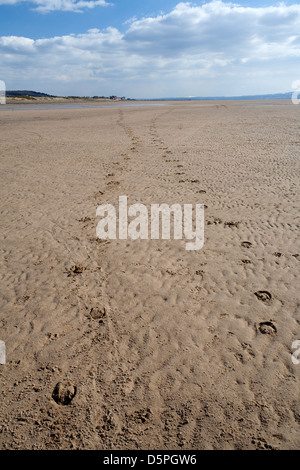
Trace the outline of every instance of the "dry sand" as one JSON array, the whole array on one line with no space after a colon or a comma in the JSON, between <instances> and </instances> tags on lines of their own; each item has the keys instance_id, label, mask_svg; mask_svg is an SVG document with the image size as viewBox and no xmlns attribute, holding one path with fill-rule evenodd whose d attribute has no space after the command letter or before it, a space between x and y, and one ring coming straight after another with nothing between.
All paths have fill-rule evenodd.
<instances>
[{"instance_id":1,"label":"dry sand","mask_svg":"<svg viewBox=\"0 0 300 470\"><path fill-rule=\"evenodd\" d=\"M297 218L299 214L299 106L246 102L172 102L160 107L130 107L107 109L0 110L1 150L1 277L0 339L6 343L7 363L1 367L0 449L295 449L299 447L299 388L300 364L292 364L292 341L300 340L298 282L300 247L297 238ZM130 203L205 204L205 242L202 251L185 251L185 240L121 240L101 241L96 238L96 207L104 203L117 204L119 195L127 195ZM271 294L254 295L260 291Z\"/></svg>"}]
</instances>

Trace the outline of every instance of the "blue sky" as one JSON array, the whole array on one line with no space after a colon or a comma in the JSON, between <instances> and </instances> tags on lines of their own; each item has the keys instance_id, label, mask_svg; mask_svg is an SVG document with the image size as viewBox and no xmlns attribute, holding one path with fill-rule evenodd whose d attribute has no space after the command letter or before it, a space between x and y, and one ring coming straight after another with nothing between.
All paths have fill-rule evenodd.
<instances>
[{"instance_id":1,"label":"blue sky","mask_svg":"<svg viewBox=\"0 0 300 470\"><path fill-rule=\"evenodd\" d=\"M300 4L294 1L276 2L272 0L231 2L222 0L183 2L168 0L31 0L0 0L0 80L4 80L8 89L28 89L61 95L109 95L114 94L136 98L152 98L166 96L190 96L233 95L284 92L291 90L292 82L300 78Z\"/></svg>"}]
</instances>

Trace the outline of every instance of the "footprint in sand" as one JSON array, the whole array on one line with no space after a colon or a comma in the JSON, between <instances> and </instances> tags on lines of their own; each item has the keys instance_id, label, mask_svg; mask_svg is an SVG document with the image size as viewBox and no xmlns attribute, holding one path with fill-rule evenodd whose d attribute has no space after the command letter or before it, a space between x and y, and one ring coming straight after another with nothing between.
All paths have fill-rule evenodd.
<instances>
[{"instance_id":1,"label":"footprint in sand","mask_svg":"<svg viewBox=\"0 0 300 470\"><path fill-rule=\"evenodd\" d=\"M248 241L243 241L245 242L241 242L241 246L245 248L249 248L252 247L252 243Z\"/></svg>"},{"instance_id":2,"label":"footprint in sand","mask_svg":"<svg viewBox=\"0 0 300 470\"><path fill-rule=\"evenodd\" d=\"M222 223L222 220L219 218L213 217L208 220L207 221L207 225L217 225Z\"/></svg>"},{"instance_id":3,"label":"footprint in sand","mask_svg":"<svg viewBox=\"0 0 300 470\"><path fill-rule=\"evenodd\" d=\"M82 265L74 265L69 269L68 273L68 277L73 276L79 274L81 274L86 268Z\"/></svg>"},{"instance_id":4,"label":"footprint in sand","mask_svg":"<svg viewBox=\"0 0 300 470\"><path fill-rule=\"evenodd\" d=\"M204 272L203 270L198 270L194 273L197 275L201 275L203 278Z\"/></svg>"},{"instance_id":5,"label":"footprint in sand","mask_svg":"<svg viewBox=\"0 0 300 470\"><path fill-rule=\"evenodd\" d=\"M267 322L262 322L257 325L257 328L260 333L268 335L274 335L277 333L277 329L275 325L271 322L273 321L265 321Z\"/></svg>"},{"instance_id":6,"label":"footprint in sand","mask_svg":"<svg viewBox=\"0 0 300 470\"><path fill-rule=\"evenodd\" d=\"M147 408L148 409L137 411L131 415L131 419L132 419L136 422L141 423L145 423L151 419L152 413L151 409Z\"/></svg>"},{"instance_id":7,"label":"footprint in sand","mask_svg":"<svg viewBox=\"0 0 300 470\"><path fill-rule=\"evenodd\" d=\"M268 444L266 440L262 438L257 438L253 437L251 442L256 446L256 450L275 450L277 449Z\"/></svg>"},{"instance_id":8,"label":"footprint in sand","mask_svg":"<svg viewBox=\"0 0 300 470\"><path fill-rule=\"evenodd\" d=\"M69 381L63 381L65 382L61 382L57 383L53 391L52 396L53 400L58 404L63 405L69 405L75 396L77 391L77 389L75 385L74 385Z\"/></svg>"},{"instance_id":9,"label":"footprint in sand","mask_svg":"<svg viewBox=\"0 0 300 470\"><path fill-rule=\"evenodd\" d=\"M256 293L255 291L255 296L260 300L265 303L270 303L272 299L272 294L267 291L257 291Z\"/></svg>"},{"instance_id":10,"label":"footprint in sand","mask_svg":"<svg viewBox=\"0 0 300 470\"><path fill-rule=\"evenodd\" d=\"M238 228L240 223L241 222L235 222L231 221L229 222L224 222L224 226L233 227L234 227Z\"/></svg>"},{"instance_id":11,"label":"footprint in sand","mask_svg":"<svg viewBox=\"0 0 300 470\"><path fill-rule=\"evenodd\" d=\"M105 307L102 308L94 307L92 308L91 308L89 313L89 317L94 320L98 320L100 322L98 323L103 323L104 319L106 316L106 311Z\"/></svg>"},{"instance_id":12,"label":"footprint in sand","mask_svg":"<svg viewBox=\"0 0 300 470\"><path fill-rule=\"evenodd\" d=\"M105 192L98 190L100 191L98 191L94 193L94 196L97 200L98 197L103 195L104 193Z\"/></svg>"},{"instance_id":13,"label":"footprint in sand","mask_svg":"<svg viewBox=\"0 0 300 470\"><path fill-rule=\"evenodd\" d=\"M79 222L85 223L93 220L92 219L92 218L88 216L86 216L82 217L80 220L79 218Z\"/></svg>"}]
</instances>

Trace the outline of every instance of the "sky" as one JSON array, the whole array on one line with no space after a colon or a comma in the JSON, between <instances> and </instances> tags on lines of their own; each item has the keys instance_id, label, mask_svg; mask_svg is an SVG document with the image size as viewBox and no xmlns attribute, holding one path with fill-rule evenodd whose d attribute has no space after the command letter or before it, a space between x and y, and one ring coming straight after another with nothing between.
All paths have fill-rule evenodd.
<instances>
[{"instance_id":1,"label":"sky","mask_svg":"<svg viewBox=\"0 0 300 470\"><path fill-rule=\"evenodd\" d=\"M197 0L191 2L168 0L0 0L0 80L4 81L8 90L33 90L60 96L106 96L115 95L130 98L147 98L204 96L232 96L276 93L292 91L292 83L300 79L300 4L294 1L276 2L272 0L253 1Z\"/></svg>"}]
</instances>

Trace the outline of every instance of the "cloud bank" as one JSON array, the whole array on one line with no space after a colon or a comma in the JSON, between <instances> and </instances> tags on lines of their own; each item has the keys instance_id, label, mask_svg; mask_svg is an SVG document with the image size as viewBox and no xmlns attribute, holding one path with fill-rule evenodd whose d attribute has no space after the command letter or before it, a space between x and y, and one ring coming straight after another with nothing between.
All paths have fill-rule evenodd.
<instances>
[{"instance_id":1,"label":"cloud bank","mask_svg":"<svg viewBox=\"0 0 300 470\"><path fill-rule=\"evenodd\" d=\"M1 78L23 89L20 74L24 83L31 84L36 88L59 94L78 94L120 94L135 97L179 96L196 95L200 96L258 93L271 93L279 91L289 91L292 82L300 77L300 4L288 6L282 3L276 6L255 8L215 1L200 6L181 2L171 12L153 17L132 20L124 33L112 27L103 30L91 29L84 33L34 40L30 38L12 36L0 37L1 66L0 71ZM90 2L77 2L78 5Z\"/></svg>"}]
</instances>

